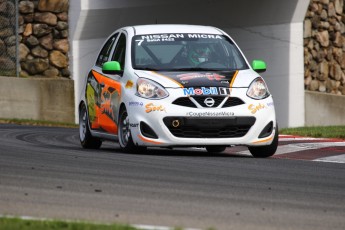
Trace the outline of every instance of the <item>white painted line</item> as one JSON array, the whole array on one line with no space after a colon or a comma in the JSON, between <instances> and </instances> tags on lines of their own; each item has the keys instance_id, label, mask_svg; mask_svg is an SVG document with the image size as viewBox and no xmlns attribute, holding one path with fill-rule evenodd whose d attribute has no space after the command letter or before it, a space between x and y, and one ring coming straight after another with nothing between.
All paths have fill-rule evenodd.
<instances>
[{"instance_id":1,"label":"white painted line","mask_svg":"<svg viewBox=\"0 0 345 230\"><path fill-rule=\"evenodd\" d=\"M277 152L274 154L277 155L289 153L302 151L307 150L317 149L331 147L339 147L345 146L345 142L317 142L315 143L302 143L290 144L286 145L278 146ZM246 155L251 155L248 149L247 151L243 151L237 152L237 154Z\"/></svg>"},{"instance_id":2,"label":"white painted line","mask_svg":"<svg viewBox=\"0 0 345 230\"><path fill-rule=\"evenodd\" d=\"M313 161L327 162L334 163L345 163L345 154L340 155L335 156L320 158Z\"/></svg>"}]
</instances>

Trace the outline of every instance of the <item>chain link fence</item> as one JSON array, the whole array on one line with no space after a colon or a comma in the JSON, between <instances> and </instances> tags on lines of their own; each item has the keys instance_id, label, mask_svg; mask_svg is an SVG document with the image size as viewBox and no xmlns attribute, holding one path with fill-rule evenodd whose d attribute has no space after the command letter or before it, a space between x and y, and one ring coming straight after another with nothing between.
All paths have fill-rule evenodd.
<instances>
[{"instance_id":1,"label":"chain link fence","mask_svg":"<svg viewBox=\"0 0 345 230\"><path fill-rule=\"evenodd\" d=\"M17 68L18 64L18 38L17 33L18 25L17 23L18 19L17 0L0 0L0 76L18 76L18 72Z\"/></svg>"}]
</instances>

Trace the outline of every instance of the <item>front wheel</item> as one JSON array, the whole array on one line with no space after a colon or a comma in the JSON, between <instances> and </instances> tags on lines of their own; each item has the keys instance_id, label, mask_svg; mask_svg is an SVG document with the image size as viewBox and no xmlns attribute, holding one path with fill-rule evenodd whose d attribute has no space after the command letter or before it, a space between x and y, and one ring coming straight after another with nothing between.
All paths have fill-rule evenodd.
<instances>
[{"instance_id":1,"label":"front wheel","mask_svg":"<svg viewBox=\"0 0 345 230\"><path fill-rule=\"evenodd\" d=\"M250 147L248 147L249 150L253 157L258 158L266 158L274 155L277 149L278 145L278 138L279 140L278 133L278 126L277 124L274 138L271 144L266 146Z\"/></svg>"},{"instance_id":2,"label":"front wheel","mask_svg":"<svg viewBox=\"0 0 345 230\"><path fill-rule=\"evenodd\" d=\"M119 140L119 144L122 150L124 150L126 152L139 152L146 151L146 147L139 147L134 144L131 134L130 130L130 126L128 114L126 110L126 108L122 108L120 112L119 117L118 125L119 131L118 136Z\"/></svg>"}]
</instances>

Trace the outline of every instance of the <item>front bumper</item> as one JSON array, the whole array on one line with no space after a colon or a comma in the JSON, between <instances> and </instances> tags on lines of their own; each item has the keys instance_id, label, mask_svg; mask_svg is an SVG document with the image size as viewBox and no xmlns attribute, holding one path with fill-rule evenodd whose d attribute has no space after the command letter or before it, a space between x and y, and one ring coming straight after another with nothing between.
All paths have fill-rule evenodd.
<instances>
[{"instance_id":1,"label":"front bumper","mask_svg":"<svg viewBox=\"0 0 345 230\"><path fill-rule=\"evenodd\" d=\"M148 100L141 98L136 98L138 103L126 103L130 124L132 137L135 144L142 146L171 147L178 146L198 146L221 145L229 146L234 145L257 146L271 144L276 130L276 119L273 101L271 96L263 100L255 100L242 96L246 94L246 88L232 89L231 98L240 98L244 103L236 103L230 106L223 106L220 101L216 107L209 108L205 107L192 108L192 104L186 103L175 104L176 99L185 97L179 89L169 89L169 95L175 95L161 100ZM263 130L271 121L274 125L271 134L263 138L259 138L260 134ZM151 129L156 135L153 136L143 132L143 125Z\"/></svg>"}]
</instances>

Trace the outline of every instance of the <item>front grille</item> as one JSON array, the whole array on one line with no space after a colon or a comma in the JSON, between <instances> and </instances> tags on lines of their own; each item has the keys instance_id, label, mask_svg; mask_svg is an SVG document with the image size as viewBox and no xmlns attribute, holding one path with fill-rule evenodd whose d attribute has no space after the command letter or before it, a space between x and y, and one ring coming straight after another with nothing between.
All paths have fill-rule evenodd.
<instances>
[{"instance_id":1,"label":"front grille","mask_svg":"<svg viewBox=\"0 0 345 230\"><path fill-rule=\"evenodd\" d=\"M245 104L242 100L236 97L229 97L228 99L222 107L222 108L231 107L232 107L240 105Z\"/></svg>"},{"instance_id":2,"label":"front grille","mask_svg":"<svg viewBox=\"0 0 345 230\"><path fill-rule=\"evenodd\" d=\"M223 104L222 108L232 107L240 105L245 104L240 98L234 97L214 96L193 96L195 97L191 97L201 106L207 108L215 108L217 107L226 99L225 103ZM172 104L173 104L186 107L197 108L196 104L188 97L181 97L172 102ZM210 97L214 99L215 103L212 107L208 107L205 103L205 99Z\"/></svg>"},{"instance_id":3,"label":"front grille","mask_svg":"<svg viewBox=\"0 0 345 230\"><path fill-rule=\"evenodd\" d=\"M214 105L210 107L217 107L222 103L225 98L224 96L196 96L192 98L197 101L198 104L204 107L208 107L204 102L206 98L212 98L214 101Z\"/></svg>"},{"instance_id":4,"label":"front grille","mask_svg":"<svg viewBox=\"0 0 345 230\"><path fill-rule=\"evenodd\" d=\"M216 117L210 118L202 118L180 117L165 117L163 120L165 124L169 130L175 137L186 138L236 138L245 136L249 130L254 124L256 119L255 117L232 117L220 118ZM178 123L180 125L175 125Z\"/></svg>"},{"instance_id":5,"label":"front grille","mask_svg":"<svg viewBox=\"0 0 345 230\"><path fill-rule=\"evenodd\" d=\"M190 97L181 97L177 99L173 102L171 103L173 104L181 106L196 108L198 107L188 98Z\"/></svg>"}]
</instances>

